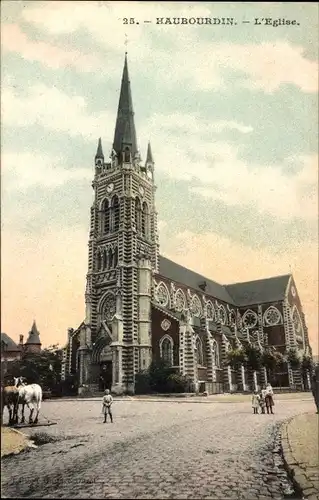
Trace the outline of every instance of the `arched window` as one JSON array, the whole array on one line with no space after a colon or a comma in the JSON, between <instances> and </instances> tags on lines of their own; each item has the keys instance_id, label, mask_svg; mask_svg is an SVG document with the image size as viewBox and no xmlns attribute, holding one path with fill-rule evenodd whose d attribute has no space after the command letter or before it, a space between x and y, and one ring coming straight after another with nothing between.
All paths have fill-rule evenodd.
<instances>
[{"instance_id":1,"label":"arched window","mask_svg":"<svg viewBox=\"0 0 319 500\"><path fill-rule=\"evenodd\" d=\"M97 253L97 271L100 271L102 266L102 256L100 250L98 250Z\"/></svg>"},{"instance_id":2,"label":"arched window","mask_svg":"<svg viewBox=\"0 0 319 500\"><path fill-rule=\"evenodd\" d=\"M141 231L141 205L140 201L138 197L136 197L135 202L135 221L137 233Z\"/></svg>"},{"instance_id":3,"label":"arched window","mask_svg":"<svg viewBox=\"0 0 319 500\"><path fill-rule=\"evenodd\" d=\"M116 268L118 263L118 248L116 247L114 251L114 257L113 264L114 268Z\"/></svg>"},{"instance_id":4,"label":"arched window","mask_svg":"<svg viewBox=\"0 0 319 500\"><path fill-rule=\"evenodd\" d=\"M107 253L105 248L104 247L103 254L103 267L101 268L106 269L107 269Z\"/></svg>"},{"instance_id":5,"label":"arched window","mask_svg":"<svg viewBox=\"0 0 319 500\"><path fill-rule=\"evenodd\" d=\"M161 339L160 346L160 355L164 362L171 366L173 365L173 341L171 337L167 335Z\"/></svg>"},{"instance_id":6,"label":"arched window","mask_svg":"<svg viewBox=\"0 0 319 500\"><path fill-rule=\"evenodd\" d=\"M131 162L131 157L130 148L128 147L126 147L124 151L124 162L127 163Z\"/></svg>"},{"instance_id":7,"label":"arched window","mask_svg":"<svg viewBox=\"0 0 319 500\"><path fill-rule=\"evenodd\" d=\"M196 339L196 351L197 365L202 366L204 365L203 350L202 342L200 338L198 336Z\"/></svg>"},{"instance_id":8,"label":"arched window","mask_svg":"<svg viewBox=\"0 0 319 500\"><path fill-rule=\"evenodd\" d=\"M214 365L217 367L219 367L219 349L218 344L214 339L213 344L213 353Z\"/></svg>"},{"instance_id":9,"label":"arched window","mask_svg":"<svg viewBox=\"0 0 319 500\"><path fill-rule=\"evenodd\" d=\"M113 267L113 253L111 248L109 248L108 253L108 269L112 269Z\"/></svg>"},{"instance_id":10,"label":"arched window","mask_svg":"<svg viewBox=\"0 0 319 500\"><path fill-rule=\"evenodd\" d=\"M102 225L101 230L102 228L102 233L109 233L110 229L110 215L109 204L108 200L104 200L104 201L102 205L102 211L101 209L102 215Z\"/></svg>"},{"instance_id":11,"label":"arched window","mask_svg":"<svg viewBox=\"0 0 319 500\"><path fill-rule=\"evenodd\" d=\"M148 207L146 202L143 203L142 212L142 235L145 237L147 237L149 233L149 214Z\"/></svg>"},{"instance_id":12,"label":"arched window","mask_svg":"<svg viewBox=\"0 0 319 500\"><path fill-rule=\"evenodd\" d=\"M112 217L111 225L112 229L114 232L119 230L120 209L119 204L119 200L117 196L114 196L112 199L111 203Z\"/></svg>"}]
</instances>

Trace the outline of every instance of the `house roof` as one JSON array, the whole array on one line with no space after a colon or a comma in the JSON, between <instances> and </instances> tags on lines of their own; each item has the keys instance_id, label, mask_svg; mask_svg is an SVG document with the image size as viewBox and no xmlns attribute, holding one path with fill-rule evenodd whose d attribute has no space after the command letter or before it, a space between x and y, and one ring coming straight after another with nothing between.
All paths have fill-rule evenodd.
<instances>
[{"instance_id":1,"label":"house roof","mask_svg":"<svg viewBox=\"0 0 319 500\"><path fill-rule=\"evenodd\" d=\"M273 302L279 301L284 299L287 286L291 275L283 275L274 277L241 283L238 283L229 285L225 285L226 290L232 297L235 303L239 306L244 306L262 303Z\"/></svg>"},{"instance_id":2,"label":"house roof","mask_svg":"<svg viewBox=\"0 0 319 500\"><path fill-rule=\"evenodd\" d=\"M20 351L20 349L16 343L5 333L1 333L1 343L3 342L6 346L8 351Z\"/></svg>"},{"instance_id":3,"label":"house roof","mask_svg":"<svg viewBox=\"0 0 319 500\"><path fill-rule=\"evenodd\" d=\"M160 255L159 260L159 275L185 285L202 293L209 295L226 303L238 306L244 306L262 303L275 302L284 299L285 294L289 280L292 275L277 276L263 279L240 283L226 285L222 285L174 262ZM206 282L206 288L203 290L199 285Z\"/></svg>"},{"instance_id":4,"label":"house roof","mask_svg":"<svg viewBox=\"0 0 319 500\"><path fill-rule=\"evenodd\" d=\"M178 283L183 284L198 291L230 304L234 304L234 301L227 291L224 286L217 283L168 259L160 255L159 260L159 274L164 277L168 278ZM204 282L206 282L206 286L205 290L201 289L199 285Z\"/></svg>"}]
</instances>

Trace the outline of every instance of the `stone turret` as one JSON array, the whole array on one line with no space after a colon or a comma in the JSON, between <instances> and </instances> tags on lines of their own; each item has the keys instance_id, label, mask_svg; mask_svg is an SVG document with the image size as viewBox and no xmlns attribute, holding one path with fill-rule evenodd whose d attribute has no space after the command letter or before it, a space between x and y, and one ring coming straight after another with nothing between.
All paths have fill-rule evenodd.
<instances>
[{"instance_id":1,"label":"stone turret","mask_svg":"<svg viewBox=\"0 0 319 500\"><path fill-rule=\"evenodd\" d=\"M30 353L40 353L41 351L41 347L42 345L40 339L40 335L36 325L36 322L34 321L30 331L29 334L28 338L24 346L24 348L25 352Z\"/></svg>"}]
</instances>

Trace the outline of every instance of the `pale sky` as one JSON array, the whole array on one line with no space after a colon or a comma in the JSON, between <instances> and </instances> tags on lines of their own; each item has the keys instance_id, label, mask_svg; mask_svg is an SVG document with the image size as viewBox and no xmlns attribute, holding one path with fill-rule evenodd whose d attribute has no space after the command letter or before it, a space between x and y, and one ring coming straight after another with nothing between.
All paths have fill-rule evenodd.
<instances>
[{"instance_id":1,"label":"pale sky","mask_svg":"<svg viewBox=\"0 0 319 500\"><path fill-rule=\"evenodd\" d=\"M27 335L35 318L44 345L65 343L67 327L76 328L85 317L84 298L90 206L93 198L92 183L97 142L101 135L105 157L111 152L125 48L125 33L128 38L128 60L138 141L143 159L150 139L155 160L161 253L170 258L221 283L244 281L292 272L302 301L312 345L318 352L318 60L318 5L314 3L285 3L89 2L1 1L2 84L2 330L17 341L19 334ZM237 24L232 26L204 25L157 25L156 17L233 17ZM253 24L256 17L296 20L298 24L274 27ZM134 18L135 24L123 25L123 18Z\"/></svg>"}]
</instances>

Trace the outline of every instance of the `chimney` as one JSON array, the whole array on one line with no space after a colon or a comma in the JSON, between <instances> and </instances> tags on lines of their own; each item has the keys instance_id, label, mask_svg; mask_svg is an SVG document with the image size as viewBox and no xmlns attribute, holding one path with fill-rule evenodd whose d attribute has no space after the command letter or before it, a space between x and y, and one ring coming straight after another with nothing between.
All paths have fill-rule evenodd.
<instances>
[{"instance_id":1,"label":"chimney","mask_svg":"<svg viewBox=\"0 0 319 500\"><path fill-rule=\"evenodd\" d=\"M20 335L19 338L19 345L23 346L21 345L23 345L24 335Z\"/></svg>"},{"instance_id":2,"label":"chimney","mask_svg":"<svg viewBox=\"0 0 319 500\"><path fill-rule=\"evenodd\" d=\"M206 281L202 281L204 282L200 282L198 285L198 286L203 292L204 290L205 292L207 285Z\"/></svg>"}]
</instances>

